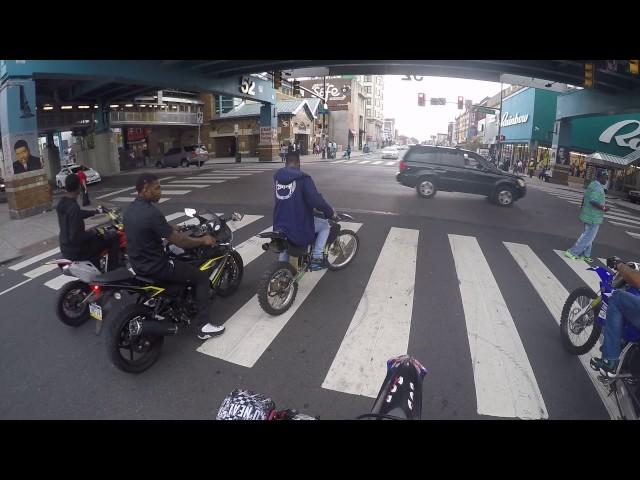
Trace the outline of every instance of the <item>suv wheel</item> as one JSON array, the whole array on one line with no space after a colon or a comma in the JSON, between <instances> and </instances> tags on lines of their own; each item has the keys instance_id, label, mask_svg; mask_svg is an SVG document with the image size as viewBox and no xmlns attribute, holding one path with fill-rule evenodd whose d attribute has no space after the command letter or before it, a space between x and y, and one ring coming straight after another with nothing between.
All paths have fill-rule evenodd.
<instances>
[{"instance_id":1,"label":"suv wheel","mask_svg":"<svg viewBox=\"0 0 640 480\"><path fill-rule=\"evenodd\" d=\"M416 190L419 196L423 198L432 198L436 194L437 190L436 186L435 181L429 178L420 178L416 186Z\"/></svg>"},{"instance_id":2,"label":"suv wheel","mask_svg":"<svg viewBox=\"0 0 640 480\"><path fill-rule=\"evenodd\" d=\"M496 188L495 198L494 196L495 201L499 206L506 207L512 206L514 201L514 189L509 186L500 186Z\"/></svg>"},{"instance_id":3,"label":"suv wheel","mask_svg":"<svg viewBox=\"0 0 640 480\"><path fill-rule=\"evenodd\" d=\"M185 159L182 160L180 165L183 167L187 167L189 166L189 162Z\"/></svg>"},{"instance_id":4,"label":"suv wheel","mask_svg":"<svg viewBox=\"0 0 640 480\"><path fill-rule=\"evenodd\" d=\"M161 161L157 161L155 165L157 169L158 168L164 168L163 163Z\"/></svg>"}]
</instances>

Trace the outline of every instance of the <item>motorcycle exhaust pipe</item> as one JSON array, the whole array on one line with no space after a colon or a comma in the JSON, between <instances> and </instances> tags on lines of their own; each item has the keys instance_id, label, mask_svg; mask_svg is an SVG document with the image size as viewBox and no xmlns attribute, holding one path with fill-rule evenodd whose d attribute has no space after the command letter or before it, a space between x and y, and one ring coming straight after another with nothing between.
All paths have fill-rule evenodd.
<instances>
[{"instance_id":1,"label":"motorcycle exhaust pipe","mask_svg":"<svg viewBox=\"0 0 640 480\"><path fill-rule=\"evenodd\" d=\"M174 324L167 322L145 321L142 326L141 330L140 335L161 336L168 336L175 335L178 330L178 326Z\"/></svg>"}]
</instances>

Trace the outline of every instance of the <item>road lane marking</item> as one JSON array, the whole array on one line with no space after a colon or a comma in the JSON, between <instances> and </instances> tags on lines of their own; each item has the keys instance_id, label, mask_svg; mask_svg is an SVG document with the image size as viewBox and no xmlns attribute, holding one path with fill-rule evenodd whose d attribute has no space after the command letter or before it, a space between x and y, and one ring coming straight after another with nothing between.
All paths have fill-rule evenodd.
<instances>
[{"instance_id":1,"label":"road lane marking","mask_svg":"<svg viewBox=\"0 0 640 480\"><path fill-rule=\"evenodd\" d=\"M322 384L322 388L375 398L386 375L386 361L390 358L407 353L413 305L416 265L419 230L392 227L387 236L365 290L331 366Z\"/></svg>"},{"instance_id":2,"label":"road lane marking","mask_svg":"<svg viewBox=\"0 0 640 480\"><path fill-rule=\"evenodd\" d=\"M505 246L524 273L546 306L557 325L559 326L562 309L569 293L540 259L536 255L528 245L507 242L503 242ZM598 373L591 369L589 363L591 356L600 356L599 345L598 342L588 354L578 356L580 362L587 373L611 418L617 418L617 407L613 398L609 396L609 392L598 379Z\"/></svg>"},{"instance_id":3,"label":"road lane marking","mask_svg":"<svg viewBox=\"0 0 640 480\"><path fill-rule=\"evenodd\" d=\"M500 417L511 417L529 419L548 419L548 413L534 373L512 317L493 274L476 238L467 236L448 234L449 240L457 274L464 312L471 355L476 393L478 414Z\"/></svg>"},{"instance_id":4,"label":"road lane marking","mask_svg":"<svg viewBox=\"0 0 640 480\"><path fill-rule=\"evenodd\" d=\"M259 305L258 299L255 295L235 313L230 319L225 322L225 334L219 337L209 339L200 346L197 351L229 362L247 367L251 367L256 363L276 337L300 307L327 271L327 269L307 273L299 286L296 298L288 311L278 316L272 316L264 312ZM261 244L267 240L253 238L246 242L247 248L240 246L244 251L251 250L259 257L258 247L262 253ZM356 231L361 224L342 222L342 226ZM247 260L254 260L250 256ZM245 253L241 253L244 259Z\"/></svg>"},{"instance_id":5,"label":"road lane marking","mask_svg":"<svg viewBox=\"0 0 640 480\"><path fill-rule=\"evenodd\" d=\"M391 166L396 164L396 162L392 161L388 162L387 163L386 161L385 166Z\"/></svg>"},{"instance_id":6,"label":"road lane marking","mask_svg":"<svg viewBox=\"0 0 640 480\"><path fill-rule=\"evenodd\" d=\"M595 272L587 270L590 266L585 262L580 260L578 261L568 258L564 255L564 251L558 250L554 250L571 269L580 277L583 282L591 288L594 292L598 292L600 288L599 283L600 283L599 276Z\"/></svg>"},{"instance_id":7,"label":"road lane marking","mask_svg":"<svg viewBox=\"0 0 640 480\"><path fill-rule=\"evenodd\" d=\"M165 216L165 219L169 222L176 219L186 215L183 211L182 212L178 212Z\"/></svg>"},{"instance_id":8,"label":"road lane marking","mask_svg":"<svg viewBox=\"0 0 640 480\"><path fill-rule=\"evenodd\" d=\"M47 287L57 291L64 285L78 279L75 277L62 274L43 284Z\"/></svg>"},{"instance_id":9,"label":"road lane marking","mask_svg":"<svg viewBox=\"0 0 640 480\"><path fill-rule=\"evenodd\" d=\"M33 280L33 279L30 278L13 286L1 292L0 291L0 296L1 296Z\"/></svg>"},{"instance_id":10,"label":"road lane marking","mask_svg":"<svg viewBox=\"0 0 640 480\"><path fill-rule=\"evenodd\" d=\"M208 186L205 184L199 184L185 183L181 181L175 181L166 186L171 187L179 187L200 188L205 188ZM165 191L164 189L163 192Z\"/></svg>"},{"instance_id":11,"label":"road lane marking","mask_svg":"<svg viewBox=\"0 0 640 480\"><path fill-rule=\"evenodd\" d=\"M345 164L352 164L358 162L358 160L348 160L350 161L346 161Z\"/></svg>"},{"instance_id":12,"label":"road lane marking","mask_svg":"<svg viewBox=\"0 0 640 480\"><path fill-rule=\"evenodd\" d=\"M162 189L162 194L171 195L183 195L187 194L191 192L191 190L172 190L165 188ZM133 192L135 193L131 193L131 195L137 195L137 192ZM167 186L164 187L168 187L168 184Z\"/></svg>"},{"instance_id":13,"label":"road lane marking","mask_svg":"<svg viewBox=\"0 0 640 480\"><path fill-rule=\"evenodd\" d=\"M59 246L55 248L47 251L14 265L9 267L10 270L16 271L21 269L46 258L61 252L60 251Z\"/></svg>"},{"instance_id":14,"label":"road lane marking","mask_svg":"<svg viewBox=\"0 0 640 480\"><path fill-rule=\"evenodd\" d=\"M27 272L23 273L23 275L33 279L45 274L53 270L58 269L58 265L43 265Z\"/></svg>"},{"instance_id":15,"label":"road lane marking","mask_svg":"<svg viewBox=\"0 0 640 480\"><path fill-rule=\"evenodd\" d=\"M131 202L136 199L133 196L131 197L117 197L113 199L111 199L111 201L118 202ZM157 203L164 203L164 202L169 200L169 198L160 198L159 202Z\"/></svg>"},{"instance_id":16,"label":"road lane marking","mask_svg":"<svg viewBox=\"0 0 640 480\"><path fill-rule=\"evenodd\" d=\"M366 161L362 161L357 164L367 164L371 162L370 160L364 160Z\"/></svg>"},{"instance_id":17,"label":"road lane marking","mask_svg":"<svg viewBox=\"0 0 640 480\"><path fill-rule=\"evenodd\" d=\"M376 161L371 164L373 165L378 165L384 163L383 161Z\"/></svg>"}]
</instances>

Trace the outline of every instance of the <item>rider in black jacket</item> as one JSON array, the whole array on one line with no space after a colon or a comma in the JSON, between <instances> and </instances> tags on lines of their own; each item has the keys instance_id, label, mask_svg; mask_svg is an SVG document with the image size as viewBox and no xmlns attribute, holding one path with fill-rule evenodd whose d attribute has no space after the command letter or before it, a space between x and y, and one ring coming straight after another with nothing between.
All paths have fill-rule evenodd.
<instances>
[{"instance_id":1,"label":"rider in black jacket","mask_svg":"<svg viewBox=\"0 0 640 480\"><path fill-rule=\"evenodd\" d=\"M115 232L108 232L104 234L95 229L85 230L84 219L103 212L99 210L84 210L79 207L77 199L80 193L80 179L74 174L70 174L65 179L65 187L66 193L56 207L60 231L59 238L61 252L66 259L73 260L89 260L99 267L99 258L102 251L108 249L109 253L107 270L110 271L118 267L119 261L119 238Z\"/></svg>"}]
</instances>

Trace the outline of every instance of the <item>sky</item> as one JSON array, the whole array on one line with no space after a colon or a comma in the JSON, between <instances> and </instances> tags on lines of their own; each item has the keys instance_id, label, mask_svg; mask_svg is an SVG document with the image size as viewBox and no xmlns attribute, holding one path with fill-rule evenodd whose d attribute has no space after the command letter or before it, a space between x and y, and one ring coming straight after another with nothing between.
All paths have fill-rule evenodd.
<instances>
[{"instance_id":1,"label":"sky","mask_svg":"<svg viewBox=\"0 0 640 480\"><path fill-rule=\"evenodd\" d=\"M384 77L384 118L395 118L395 123L398 134L416 138L421 141L428 140L430 136L440 133L446 134L449 122L454 121L456 117L465 110L457 110L457 96L463 96L465 100L472 99L474 104L478 103L486 97L490 97L500 92L500 83L465 79L438 77L422 77L422 81L410 81L402 80L405 76L388 75ZM456 102L443 106L432 106L429 101L431 97L446 98L448 102ZM418 93L426 93L426 107L418 106Z\"/></svg>"}]
</instances>

